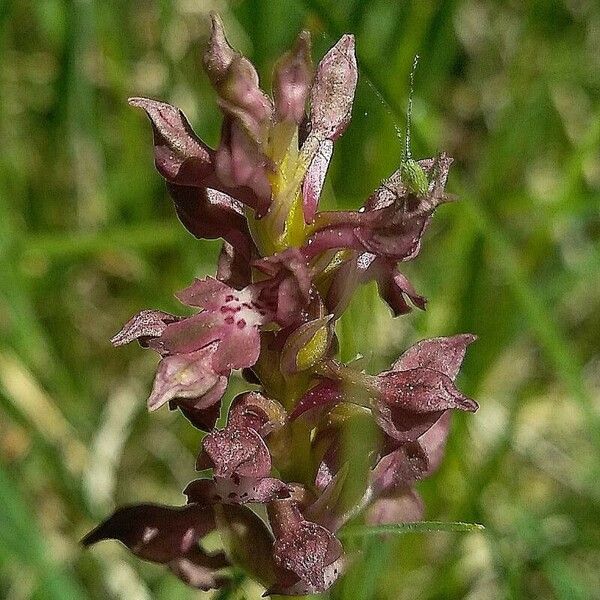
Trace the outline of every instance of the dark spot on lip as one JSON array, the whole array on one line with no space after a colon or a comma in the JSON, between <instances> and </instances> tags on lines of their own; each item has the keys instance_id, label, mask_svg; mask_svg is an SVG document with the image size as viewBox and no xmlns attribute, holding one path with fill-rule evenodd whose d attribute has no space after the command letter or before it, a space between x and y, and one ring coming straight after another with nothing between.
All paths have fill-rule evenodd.
<instances>
[{"instance_id":1,"label":"dark spot on lip","mask_svg":"<svg viewBox=\"0 0 600 600\"><path fill-rule=\"evenodd\" d=\"M225 297L225 301L228 302L229 302L233 301L234 297L233 295L228 295Z\"/></svg>"},{"instance_id":2,"label":"dark spot on lip","mask_svg":"<svg viewBox=\"0 0 600 600\"><path fill-rule=\"evenodd\" d=\"M230 325L234 323L234 318L231 316L229 316L225 318L225 323Z\"/></svg>"},{"instance_id":3,"label":"dark spot on lip","mask_svg":"<svg viewBox=\"0 0 600 600\"><path fill-rule=\"evenodd\" d=\"M244 319L240 319L237 323L237 327L240 329L242 329L246 326L246 322Z\"/></svg>"}]
</instances>

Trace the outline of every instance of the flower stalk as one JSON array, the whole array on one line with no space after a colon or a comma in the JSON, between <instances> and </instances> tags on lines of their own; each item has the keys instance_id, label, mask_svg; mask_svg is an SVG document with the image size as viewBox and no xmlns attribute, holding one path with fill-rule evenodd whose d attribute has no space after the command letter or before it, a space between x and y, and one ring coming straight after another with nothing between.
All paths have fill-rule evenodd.
<instances>
[{"instance_id":1,"label":"flower stalk","mask_svg":"<svg viewBox=\"0 0 600 600\"><path fill-rule=\"evenodd\" d=\"M419 519L424 508L414 484L433 473L441 462L452 410L475 411L478 405L456 388L454 381L473 336L467 334L423 340L403 353L388 371L373 375L338 360L337 322L358 286L373 281L396 317L426 304L397 266L418 256L423 235L437 206L449 200L444 191L451 160L444 154L415 162L408 146L399 166L356 211L323 212L317 208L335 143L349 123L358 75L352 35L344 35L313 69L308 32L301 32L293 48L275 66L272 97L263 92L253 65L228 44L220 18L213 14L211 35L203 63L224 116L219 147L211 149L195 134L180 109L155 100L134 97L129 103L146 111L153 128L155 165L165 180L181 223L196 237L224 241L215 276L196 280L175 296L197 312L187 317L147 309L134 316L112 340L115 347L134 341L160 355L157 373L148 402L149 410L176 409L204 433L195 469L211 473L191 481L183 492L188 501L181 507L146 504L123 507L83 538L86 546L105 539L118 539L140 558L165 565L188 585L205 590L227 586L234 566L264 586L266 595L297 598L326 591L342 575L350 560L335 533L349 521L378 525ZM253 388L232 399L224 428L215 427L232 372L239 371ZM223 550L212 554L203 546L205 536L217 531Z\"/></svg>"}]
</instances>

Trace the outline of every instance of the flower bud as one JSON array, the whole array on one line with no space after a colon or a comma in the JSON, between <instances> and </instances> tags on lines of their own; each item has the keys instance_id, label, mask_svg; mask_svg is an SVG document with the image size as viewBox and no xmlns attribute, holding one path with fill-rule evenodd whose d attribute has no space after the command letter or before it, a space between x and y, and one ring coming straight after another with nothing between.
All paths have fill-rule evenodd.
<instances>
[{"instance_id":1,"label":"flower bud","mask_svg":"<svg viewBox=\"0 0 600 600\"><path fill-rule=\"evenodd\" d=\"M204 56L204 67L219 97L219 104L223 111L242 124L246 132L253 140L259 144L263 142L266 134L266 125L272 115L272 104L267 95L260 89L258 75L251 62L230 47L224 35L222 23L217 15L212 15L212 28L210 41Z\"/></svg>"},{"instance_id":2,"label":"flower bud","mask_svg":"<svg viewBox=\"0 0 600 600\"><path fill-rule=\"evenodd\" d=\"M219 96L219 104L224 112L239 120L250 137L256 142L260 144L265 141L266 127L272 116L272 106L270 100L259 87L258 75L252 64L245 57L237 56L232 61L223 79L214 86Z\"/></svg>"},{"instance_id":3,"label":"flower bud","mask_svg":"<svg viewBox=\"0 0 600 600\"><path fill-rule=\"evenodd\" d=\"M229 44L225 36L222 20L216 13L211 13L211 34L208 46L204 54L203 59L204 68L212 83L216 85L225 74L233 59L239 55Z\"/></svg>"},{"instance_id":4,"label":"flower bud","mask_svg":"<svg viewBox=\"0 0 600 600\"><path fill-rule=\"evenodd\" d=\"M330 345L332 336L331 329L327 326L333 315L328 316L305 323L296 329L287 339L281 355L281 366L284 373L290 374L309 369L324 357Z\"/></svg>"},{"instance_id":5,"label":"flower bud","mask_svg":"<svg viewBox=\"0 0 600 600\"><path fill-rule=\"evenodd\" d=\"M358 75L355 53L355 44L353 35L344 35L330 51L326 54L318 65L313 86L311 92L311 112L310 117L312 128L311 134L319 135L326 139L335 140L343 133L350 119L353 101Z\"/></svg>"},{"instance_id":6,"label":"flower bud","mask_svg":"<svg viewBox=\"0 0 600 600\"><path fill-rule=\"evenodd\" d=\"M306 100L308 95L312 79L311 42L308 31L302 31L298 37L293 49L280 58L274 68L273 81L273 93L277 120L292 122L299 124L304 117Z\"/></svg>"}]
</instances>

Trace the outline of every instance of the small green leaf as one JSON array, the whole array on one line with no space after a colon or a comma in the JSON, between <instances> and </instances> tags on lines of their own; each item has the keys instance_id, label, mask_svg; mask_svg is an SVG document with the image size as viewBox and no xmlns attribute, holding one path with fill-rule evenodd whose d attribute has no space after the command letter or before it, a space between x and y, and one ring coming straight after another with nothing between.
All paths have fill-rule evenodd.
<instances>
[{"instance_id":1,"label":"small green leaf","mask_svg":"<svg viewBox=\"0 0 600 600\"><path fill-rule=\"evenodd\" d=\"M387 534L425 533L430 532L460 532L481 531L485 529L483 525L475 523L422 521L423 522L416 522L392 524L375 526L351 526L340 531L339 536L342 538L362 537Z\"/></svg>"}]
</instances>

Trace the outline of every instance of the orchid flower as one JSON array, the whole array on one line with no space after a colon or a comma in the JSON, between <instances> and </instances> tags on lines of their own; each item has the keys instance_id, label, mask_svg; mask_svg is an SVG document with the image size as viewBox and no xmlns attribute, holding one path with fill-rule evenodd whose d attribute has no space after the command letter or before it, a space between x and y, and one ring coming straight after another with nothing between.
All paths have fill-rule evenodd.
<instances>
[{"instance_id":1,"label":"orchid flower","mask_svg":"<svg viewBox=\"0 0 600 600\"><path fill-rule=\"evenodd\" d=\"M202 61L223 115L221 137L216 149L204 143L178 108L156 100L132 97L129 104L144 110L152 123L155 161L183 225L197 238L223 240L216 276L195 280L175 297L195 313L183 317L156 310L143 310L128 321L112 341L115 347L137 340L141 346L156 351L160 359L147 407L177 409L204 434L196 463L200 475L185 487L186 503L176 508L149 503L121 508L82 539L85 545L116 538L141 559L163 564L190 586L205 590L227 586L235 566L264 586L266 595L303 595L323 592L333 584L352 560L335 534L350 520L373 524L419 519L425 510L415 483L433 473L442 461L452 410L475 412L478 404L458 390L455 380L469 345L476 337L468 334L421 341L402 354L387 371L373 375L338 360L337 322L358 286L374 280L395 317L427 303L397 266L417 257L425 231L436 208L450 199L444 190L452 160L444 154L417 161L407 152L398 167L356 211L319 211L319 201L336 141L349 124L358 74L353 35L343 35L313 69L310 35L304 31L274 66L272 97L262 90L254 65L228 43L221 20L213 14L211 35ZM254 388L232 399L224 427L216 428L230 376L237 370ZM373 433L367 447L353 457L343 452L348 431L355 427ZM205 548L204 537L217 532L223 549L213 554Z\"/></svg>"}]
</instances>

